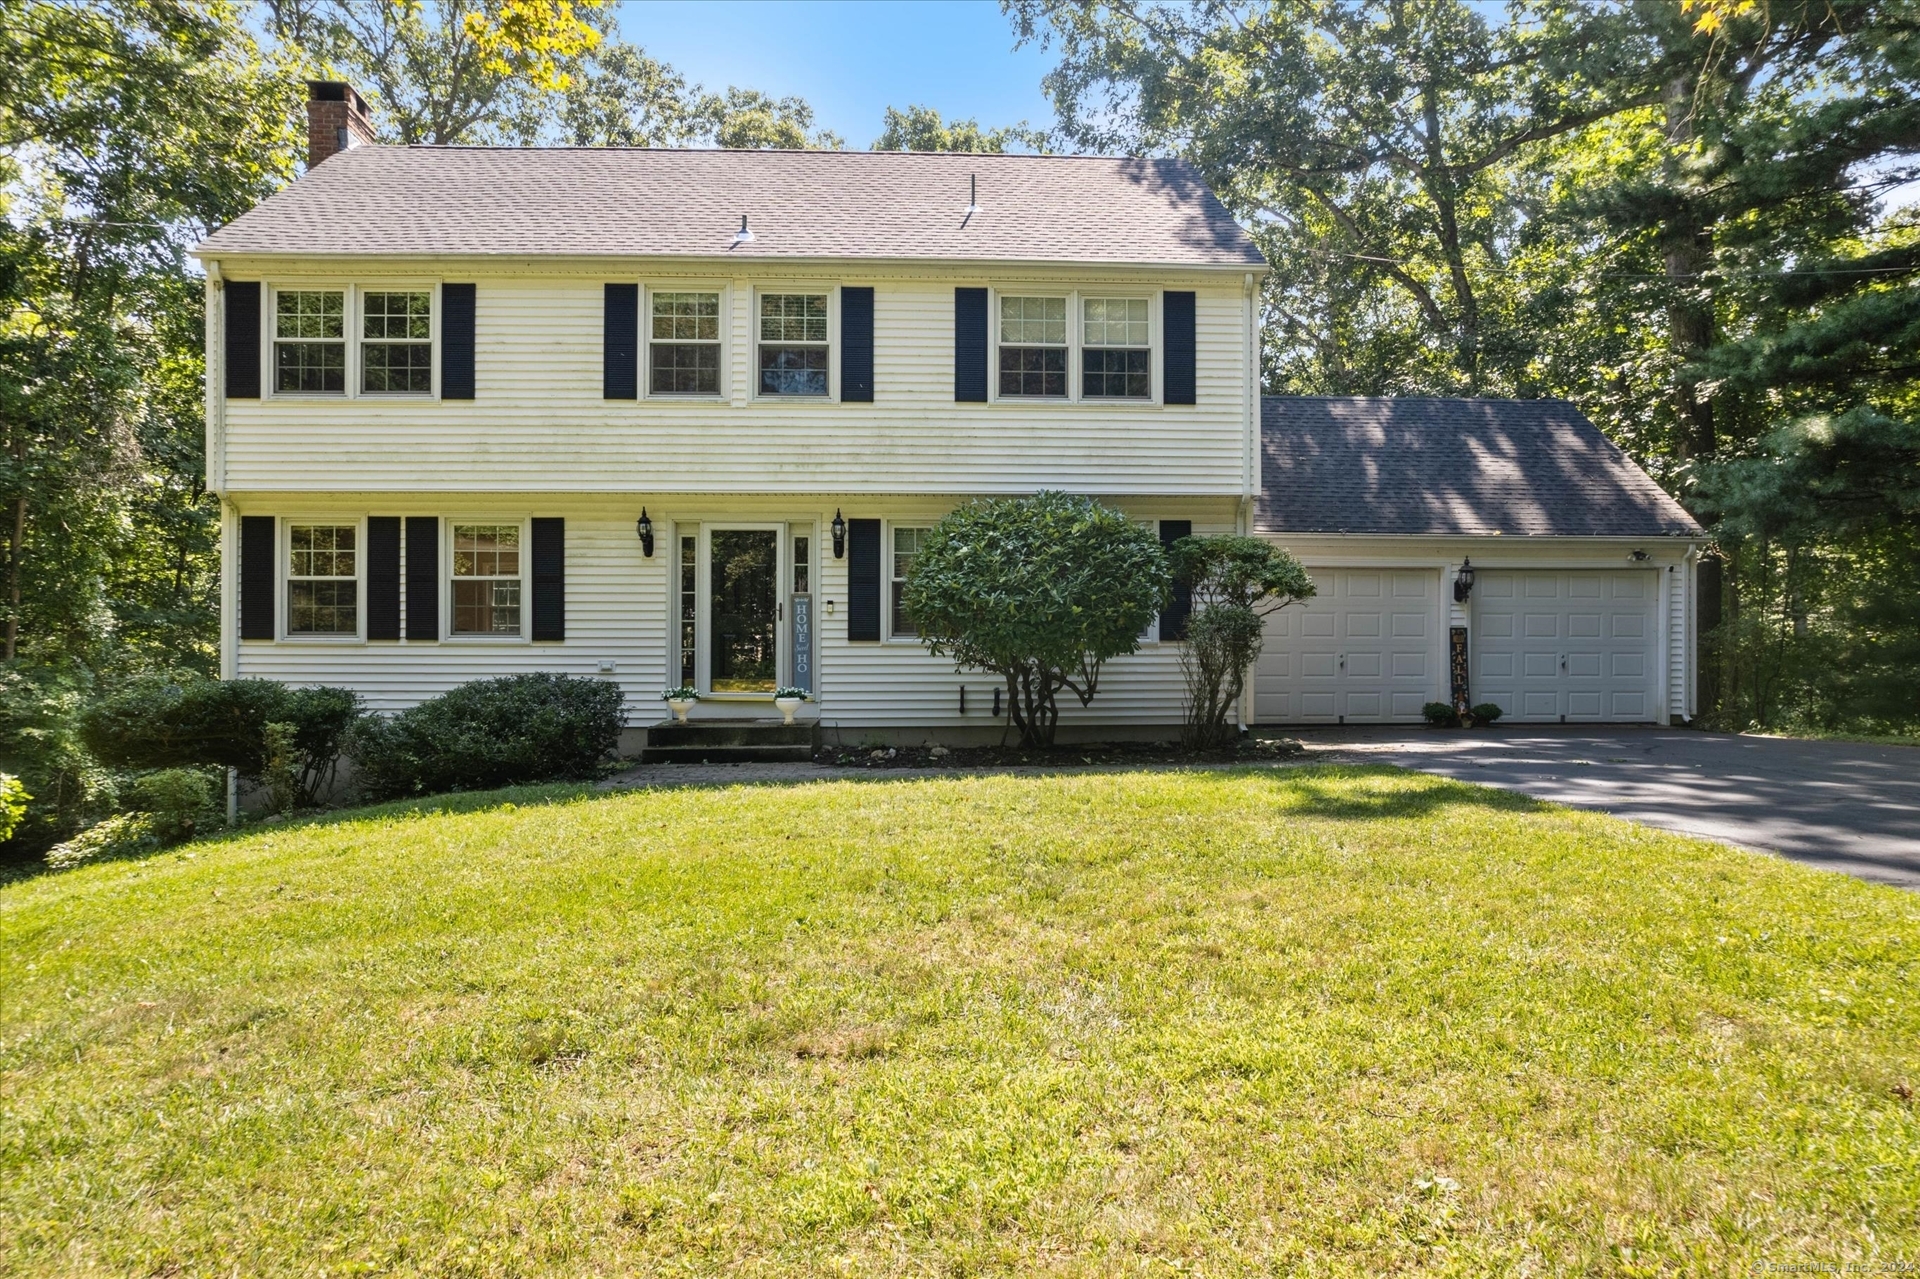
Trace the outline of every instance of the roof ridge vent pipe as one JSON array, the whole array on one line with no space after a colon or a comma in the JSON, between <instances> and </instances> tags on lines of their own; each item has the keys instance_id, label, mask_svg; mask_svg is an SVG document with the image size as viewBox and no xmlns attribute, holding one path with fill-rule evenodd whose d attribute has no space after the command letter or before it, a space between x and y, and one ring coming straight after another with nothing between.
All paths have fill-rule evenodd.
<instances>
[{"instance_id":1,"label":"roof ridge vent pipe","mask_svg":"<svg viewBox=\"0 0 1920 1279\"><path fill-rule=\"evenodd\" d=\"M753 243L756 238L754 234L750 229L748 223L748 214L742 213L740 227L733 237L732 244L736 246Z\"/></svg>"},{"instance_id":2,"label":"roof ridge vent pipe","mask_svg":"<svg viewBox=\"0 0 1920 1279\"><path fill-rule=\"evenodd\" d=\"M964 211L969 217L981 211L977 199L977 174L971 174L970 179L970 189L969 202Z\"/></svg>"}]
</instances>

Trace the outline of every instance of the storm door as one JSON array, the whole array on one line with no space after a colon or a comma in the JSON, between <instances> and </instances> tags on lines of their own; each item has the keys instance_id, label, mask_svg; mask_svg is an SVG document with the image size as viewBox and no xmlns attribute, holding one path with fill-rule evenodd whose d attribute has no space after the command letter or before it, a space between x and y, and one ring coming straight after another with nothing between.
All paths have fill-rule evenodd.
<instances>
[{"instance_id":1,"label":"storm door","mask_svg":"<svg viewBox=\"0 0 1920 1279\"><path fill-rule=\"evenodd\" d=\"M779 683L780 575L779 532L773 529L717 528L710 530L707 625L709 692L770 695Z\"/></svg>"}]
</instances>

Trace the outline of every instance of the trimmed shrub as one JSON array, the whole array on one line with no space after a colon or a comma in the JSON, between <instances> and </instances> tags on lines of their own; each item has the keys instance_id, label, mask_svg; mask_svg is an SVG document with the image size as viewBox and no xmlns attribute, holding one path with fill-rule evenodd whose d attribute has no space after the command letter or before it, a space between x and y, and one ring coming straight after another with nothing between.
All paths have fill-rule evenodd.
<instances>
[{"instance_id":1,"label":"trimmed shrub","mask_svg":"<svg viewBox=\"0 0 1920 1279\"><path fill-rule=\"evenodd\" d=\"M1139 650L1139 636L1168 598L1169 572L1157 536L1123 514L1084 497L1044 491L1030 498L980 499L950 512L932 528L920 545L905 585L905 604L931 654L953 658L956 668L992 672L1005 680L1010 720L1025 746L1049 746L1054 742L1060 690L1071 691L1084 707L1095 697L1104 662Z\"/></svg>"},{"instance_id":2,"label":"trimmed shrub","mask_svg":"<svg viewBox=\"0 0 1920 1279\"><path fill-rule=\"evenodd\" d=\"M375 799L593 776L614 753L624 721L624 695L618 684L590 679L540 673L469 683L390 718L367 717L355 728L348 751L357 771L357 782L368 796Z\"/></svg>"},{"instance_id":3,"label":"trimmed shrub","mask_svg":"<svg viewBox=\"0 0 1920 1279\"><path fill-rule=\"evenodd\" d=\"M170 844L192 839L215 816L213 780L204 771L192 769L165 769L138 776L122 787L123 801L128 809L150 817L152 833L163 843Z\"/></svg>"},{"instance_id":4,"label":"trimmed shrub","mask_svg":"<svg viewBox=\"0 0 1920 1279\"><path fill-rule=\"evenodd\" d=\"M1193 608L1179 653L1188 694L1184 737L1189 747L1212 748L1227 745L1237 736L1235 722L1247 675L1260 656L1264 641L1264 619L1271 613L1314 596L1315 587L1305 570L1290 554L1261 539L1232 535L1179 538L1170 548L1169 557L1176 581L1188 583Z\"/></svg>"},{"instance_id":5,"label":"trimmed shrub","mask_svg":"<svg viewBox=\"0 0 1920 1279\"><path fill-rule=\"evenodd\" d=\"M282 768L283 782L275 788L280 807L313 807L331 787L347 735L362 713L358 696L349 690L327 687L291 688L271 680L212 680L195 674L140 678L88 707L80 722L80 736L102 762L129 770L202 766L233 767L250 780L266 781L270 764ZM280 740L278 755L269 747L268 725L285 723L291 730L291 756L286 755L288 741Z\"/></svg>"},{"instance_id":6,"label":"trimmed shrub","mask_svg":"<svg viewBox=\"0 0 1920 1279\"><path fill-rule=\"evenodd\" d=\"M1486 702L1471 707L1470 713L1475 722L1482 724L1491 724L1501 718L1504 713L1502 708L1496 703Z\"/></svg>"},{"instance_id":7,"label":"trimmed shrub","mask_svg":"<svg viewBox=\"0 0 1920 1279\"><path fill-rule=\"evenodd\" d=\"M147 814L123 814L110 816L51 849L46 855L46 864L56 869L65 869L91 862L141 856L157 850L162 843L154 832L153 818Z\"/></svg>"},{"instance_id":8,"label":"trimmed shrub","mask_svg":"<svg viewBox=\"0 0 1920 1279\"><path fill-rule=\"evenodd\" d=\"M1434 701L1423 704L1422 715L1430 725L1436 727L1453 727L1458 726L1460 719L1459 713L1452 704Z\"/></svg>"}]
</instances>

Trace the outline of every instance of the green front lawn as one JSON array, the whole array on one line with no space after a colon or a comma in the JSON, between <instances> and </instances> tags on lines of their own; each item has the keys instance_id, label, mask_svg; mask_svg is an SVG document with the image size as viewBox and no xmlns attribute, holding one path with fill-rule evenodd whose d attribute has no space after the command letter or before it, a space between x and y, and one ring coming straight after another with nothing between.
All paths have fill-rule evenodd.
<instances>
[{"instance_id":1,"label":"green front lawn","mask_svg":"<svg viewBox=\"0 0 1920 1279\"><path fill-rule=\"evenodd\" d=\"M1722 1274L1817 1261L1920 1262L1919 896L1439 779L1380 768L886 780L600 796L551 790L360 814L0 887L0 1271L21 1274L1285 1274Z\"/></svg>"}]
</instances>

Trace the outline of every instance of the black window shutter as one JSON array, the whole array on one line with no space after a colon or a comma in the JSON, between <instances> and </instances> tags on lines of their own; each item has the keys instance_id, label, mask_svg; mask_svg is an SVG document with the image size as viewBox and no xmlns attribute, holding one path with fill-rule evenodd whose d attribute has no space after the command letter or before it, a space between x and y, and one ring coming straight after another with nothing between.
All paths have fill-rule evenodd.
<instances>
[{"instance_id":1,"label":"black window shutter","mask_svg":"<svg viewBox=\"0 0 1920 1279\"><path fill-rule=\"evenodd\" d=\"M227 281L221 291L224 301L225 331L225 396L229 399L259 399L261 394L261 362L260 341L261 319L260 284L256 282Z\"/></svg>"},{"instance_id":2,"label":"black window shutter","mask_svg":"<svg viewBox=\"0 0 1920 1279\"><path fill-rule=\"evenodd\" d=\"M471 283L442 283L441 288L442 317L441 322L442 370L441 375L441 399L446 400L470 400L475 398L475 320L476 286Z\"/></svg>"},{"instance_id":3,"label":"black window shutter","mask_svg":"<svg viewBox=\"0 0 1920 1279\"><path fill-rule=\"evenodd\" d=\"M1193 405L1197 403L1195 293L1190 291L1168 291L1163 293L1163 328L1165 348L1165 360L1163 380L1164 402L1170 405Z\"/></svg>"},{"instance_id":4,"label":"black window shutter","mask_svg":"<svg viewBox=\"0 0 1920 1279\"><path fill-rule=\"evenodd\" d=\"M276 637L275 614L275 589L277 576L276 519L271 516L242 516L240 535L240 578L239 627L241 640L272 640Z\"/></svg>"},{"instance_id":5,"label":"black window shutter","mask_svg":"<svg viewBox=\"0 0 1920 1279\"><path fill-rule=\"evenodd\" d=\"M410 641L439 641L438 609L440 583L438 573L439 517L407 517L405 521L405 573L406 587L405 638Z\"/></svg>"},{"instance_id":6,"label":"black window shutter","mask_svg":"<svg viewBox=\"0 0 1920 1279\"><path fill-rule=\"evenodd\" d=\"M874 289L870 287L841 287L840 294L841 377L840 382L840 399L844 402L872 403L874 397L873 373L874 339Z\"/></svg>"},{"instance_id":7,"label":"black window shutter","mask_svg":"<svg viewBox=\"0 0 1920 1279\"><path fill-rule=\"evenodd\" d=\"M603 399L638 399L639 285L608 283L605 288Z\"/></svg>"},{"instance_id":8,"label":"black window shutter","mask_svg":"<svg viewBox=\"0 0 1920 1279\"><path fill-rule=\"evenodd\" d=\"M534 518L531 522L531 640L562 642L565 638L564 557L564 518Z\"/></svg>"},{"instance_id":9,"label":"black window shutter","mask_svg":"<svg viewBox=\"0 0 1920 1279\"><path fill-rule=\"evenodd\" d=\"M955 288L955 402L986 402L988 398L988 291L983 288Z\"/></svg>"},{"instance_id":10,"label":"black window shutter","mask_svg":"<svg viewBox=\"0 0 1920 1279\"><path fill-rule=\"evenodd\" d=\"M1160 615L1159 638L1163 641L1185 639L1192 603L1192 584L1176 577L1168 605ZM1170 547L1176 541L1192 534L1191 520L1163 520L1159 521L1159 534L1163 547Z\"/></svg>"},{"instance_id":11,"label":"black window shutter","mask_svg":"<svg viewBox=\"0 0 1920 1279\"><path fill-rule=\"evenodd\" d=\"M366 633L368 641L398 641L401 637L401 522L399 517L370 516L367 525L366 553L367 607Z\"/></svg>"},{"instance_id":12,"label":"black window shutter","mask_svg":"<svg viewBox=\"0 0 1920 1279\"><path fill-rule=\"evenodd\" d=\"M877 641L881 638L880 627L882 587L880 521L876 519L853 519L848 521L847 561L849 578L848 641Z\"/></svg>"}]
</instances>

